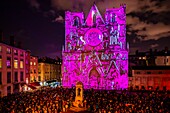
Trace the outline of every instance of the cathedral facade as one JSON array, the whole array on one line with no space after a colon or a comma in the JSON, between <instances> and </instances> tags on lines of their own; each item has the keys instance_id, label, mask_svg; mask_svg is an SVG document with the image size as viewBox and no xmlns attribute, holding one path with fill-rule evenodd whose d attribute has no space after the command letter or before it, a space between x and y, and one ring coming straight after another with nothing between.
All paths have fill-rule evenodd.
<instances>
[{"instance_id":1,"label":"cathedral facade","mask_svg":"<svg viewBox=\"0 0 170 113\"><path fill-rule=\"evenodd\" d=\"M126 41L126 9L125 5L121 5L119 8L115 8L107 9L104 16L102 17L97 8L95 3L91 8L86 20L83 12L75 12L65 11L65 45L62 50L62 58L63 62L62 67L62 83L63 87L67 87L70 88L76 85L77 82L82 82L85 89L91 88L96 89L128 89L128 51L129 47Z\"/></svg>"}]
</instances>

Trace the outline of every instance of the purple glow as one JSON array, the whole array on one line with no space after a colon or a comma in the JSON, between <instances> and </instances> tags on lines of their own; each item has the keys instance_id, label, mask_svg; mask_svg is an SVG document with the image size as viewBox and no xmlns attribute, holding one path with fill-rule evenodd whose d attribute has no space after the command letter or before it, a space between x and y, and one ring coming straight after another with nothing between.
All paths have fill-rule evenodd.
<instances>
[{"instance_id":1,"label":"purple glow","mask_svg":"<svg viewBox=\"0 0 170 113\"><path fill-rule=\"evenodd\" d=\"M70 87L75 86L78 81L82 82L85 89L91 88L98 89L128 89L128 48L126 42L126 20L125 5L120 6L120 8L107 9L105 15L105 23L96 6L93 5L87 17L86 21L84 21L84 15L81 11L80 13L66 11L65 22L65 48L63 48L62 57L63 61L62 70L62 85L65 87Z\"/></svg>"}]
</instances>

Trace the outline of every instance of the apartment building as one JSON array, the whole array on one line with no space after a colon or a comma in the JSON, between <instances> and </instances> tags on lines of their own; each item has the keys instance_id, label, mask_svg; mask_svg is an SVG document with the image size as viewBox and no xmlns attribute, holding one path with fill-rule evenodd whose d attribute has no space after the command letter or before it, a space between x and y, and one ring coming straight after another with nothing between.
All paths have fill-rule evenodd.
<instances>
[{"instance_id":1,"label":"apartment building","mask_svg":"<svg viewBox=\"0 0 170 113\"><path fill-rule=\"evenodd\" d=\"M138 52L137 50L135 55L129 55L129 86L133 86L131 87L136 88L154 89L158 89L158 88L162 90L165 89L170 90L170 52L166 46L165 49L160 51L154 50L153 52L151 48L149 51L145 52Z\"/></svg>"},{"instance_id":2,"label":"apartment building","mask_svg":"<svg viewBox=\"0 0 170 113\"><path fill-rule=\"evenodd\" d=\"M146 66L148 67L144 66L133 66L132 69L132 76L130 77L131 79L129 81L129 86L133 86L131 87L136 88L142 89L140 88L151 89L156 89L158 88L162 90L165 89L170 90L170 66Z\"/></svg>"},{"instance_id":3,"label":"apartment building","mask_svg":"<svg viewBox=\"0 0 170 113\"><path fill-rule=\"evenodd\" d=\"M43 83L58 82L61 82L61 60L57 60L45 57L41 58L40 58L38 62L38 81L41 81Z\"/></svg>"},{"instance_id":4,"label":"apartment building","mask_svg":"<svg viewBox=\"0 0 170 113\"><path fill-rule=\"evenodd\" d=\"M36 56L30 56L30 82L34 82L39 81L38 78L38 57Z\"/></svg>"},{"instance_id":5,"label":"apartment building","mask_svg":"<svg viewBox=\"0 0 170 113\"><path fill-rule=\"evenodd\" d=\"M16 93L21 91L23 89L21 88L26 82L26 80L29 80L29 61L28 57L29 59L30 52L15 46L14 39L14 37L10 37L10 44L3 43L1 40L0 45L0 96L6 96L12 93Z\"/></svg>"}]
</instances>

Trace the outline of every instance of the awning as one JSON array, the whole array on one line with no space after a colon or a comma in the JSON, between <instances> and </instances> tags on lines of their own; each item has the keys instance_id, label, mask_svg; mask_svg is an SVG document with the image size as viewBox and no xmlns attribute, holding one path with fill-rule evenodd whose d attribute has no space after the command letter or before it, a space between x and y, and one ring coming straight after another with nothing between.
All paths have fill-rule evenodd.
<instances>
[{"instance_id":1,"label":"awning","mask_svg":"<svg viewBox=\"0 0 170 113\"><path fill-rule=\"evenodd\" d=\"M31 85L26 85L33 90L38 89L36 87Z\"/></svg>"},{"instance_id":2,"label":"awning","mask_svg":"<svg viewBox=\"0 0 170 113\"><path fill-rule=\"evenodd\" d=\"M21 85L21 87L27 84L24 82L19 84Z\"/></svg>"},{"instance_id":3,"label":"awning","mask_svg":"<svg viewBox=\"0 0 170 113\"><path fill-rule=\"evenodd\" d=\"M49 80L51 81L46 81L46 83L49 83L56 82L56 80Z\"/></svg>"},{"instance_id":4,"label":"awning","mask_svg":"<svg viewBox=\"0 0 170 113\"><path fill-rule=\"evenodd\" d=\"M29 83L29 85L34 86L41 86L40 83L41 82L31 82L33 83Z\"/></svg>"}]
</instances>

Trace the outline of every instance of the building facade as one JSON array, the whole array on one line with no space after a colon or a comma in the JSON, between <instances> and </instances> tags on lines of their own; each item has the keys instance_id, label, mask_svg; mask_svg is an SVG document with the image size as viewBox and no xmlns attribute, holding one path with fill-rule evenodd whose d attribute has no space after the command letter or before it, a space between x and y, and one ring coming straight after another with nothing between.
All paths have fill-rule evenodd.
<instances>
[{"instance_id":1,"label":"building facade","mask_svg":"<svg viewBox=\"0 0 170 113\"><path fill-rule=\"evenodd\" d=\"M30 59L30 82L34 82L38 81L38 57L34 56L31 56Z\"/></svg>"},{"instance_id":2,"label":"building facade","mask_svg":"<svg viewBox=\"0 0 170 113\"><path fill-rule=\"evenodd\" d=\"M146 89L154 89L154 90L158 88L161 90L163 90L165 88L168 90L170 90L170 66L135 66L133 67L132 68L132 76L130 78L129 82L129 86L132 86L134 88L138 87L137 88L141 89L142 87Z\"/></svg>"},{"instance_id":3,"label":"building facade","mask_svg":"<svg viewBox=\"0 0 170 113\"><path fill-rule=\"evenodd\" d=\"M129 55L129 86L131 86L134 88L138 87L140 89L143 87L145 87L145 89L154 89L158 88L162 90L163 89L165 89L170 90L170 52L166 46L165 49L160 51L154 50L153 52L151 48L149 51L145 52L139 52L137 51L135 55Z\"/></svg>"},{"instance_id":4,"label":"building facade","mask_svg":"<svg viewBox=\"0 0 170 113\"><path fill-rule=\"evenodd\" d=\"M168 55L160 55L156 57L155 62L157 66L170 66L170 54Z\"/></svg>"},{"instance_id":5,"label":"building facade","mask_svg":"<svg viewBox=\"0 0 170 113\"><path fill-rule=\"evenodd\" d=\"M45 58L47 57L39 59L38 64L38 81L42 82L43 83L52 81L61 82L61 60L57 60L49 58Z\"/></svg>"},{"instance_id":6,"label":"building facade","mask_svg":"<svg viewBox=\"0 0 170 113\"><path fill-rule=\"evenodd\" d=\"M90 11L85 21L84 12L73 12L67 11L65 14L65 46L63 47L62 58L63 61L62 66L62 85L65 87L71 87L76 85L76 82L82 82L85 89L89 88L100 89L126 89L128 86L128 45L126 42L126 9L125 5L122 5L118 8L107 9L105 15L104 14L105 20L101 16L95 4L94 4L90 10Z\"/></svg>"},{"instance_id":7,"label":"building facade","mask_svg":"<svg viewBox=\"0 0 170 113\"><path fill-rule=\"evenodd\" d=\"M29 55L27 51L10 45L4 43L0 43L0 96L7 96L7 95L12 93L16 93L20 91L21 91L21 89L22 85L26 83L26 79L29 79L29 73L27 76L26 74L28 70L26 61L28 61L27 56L28 55Z\"/></svg>"}]
</instances>

